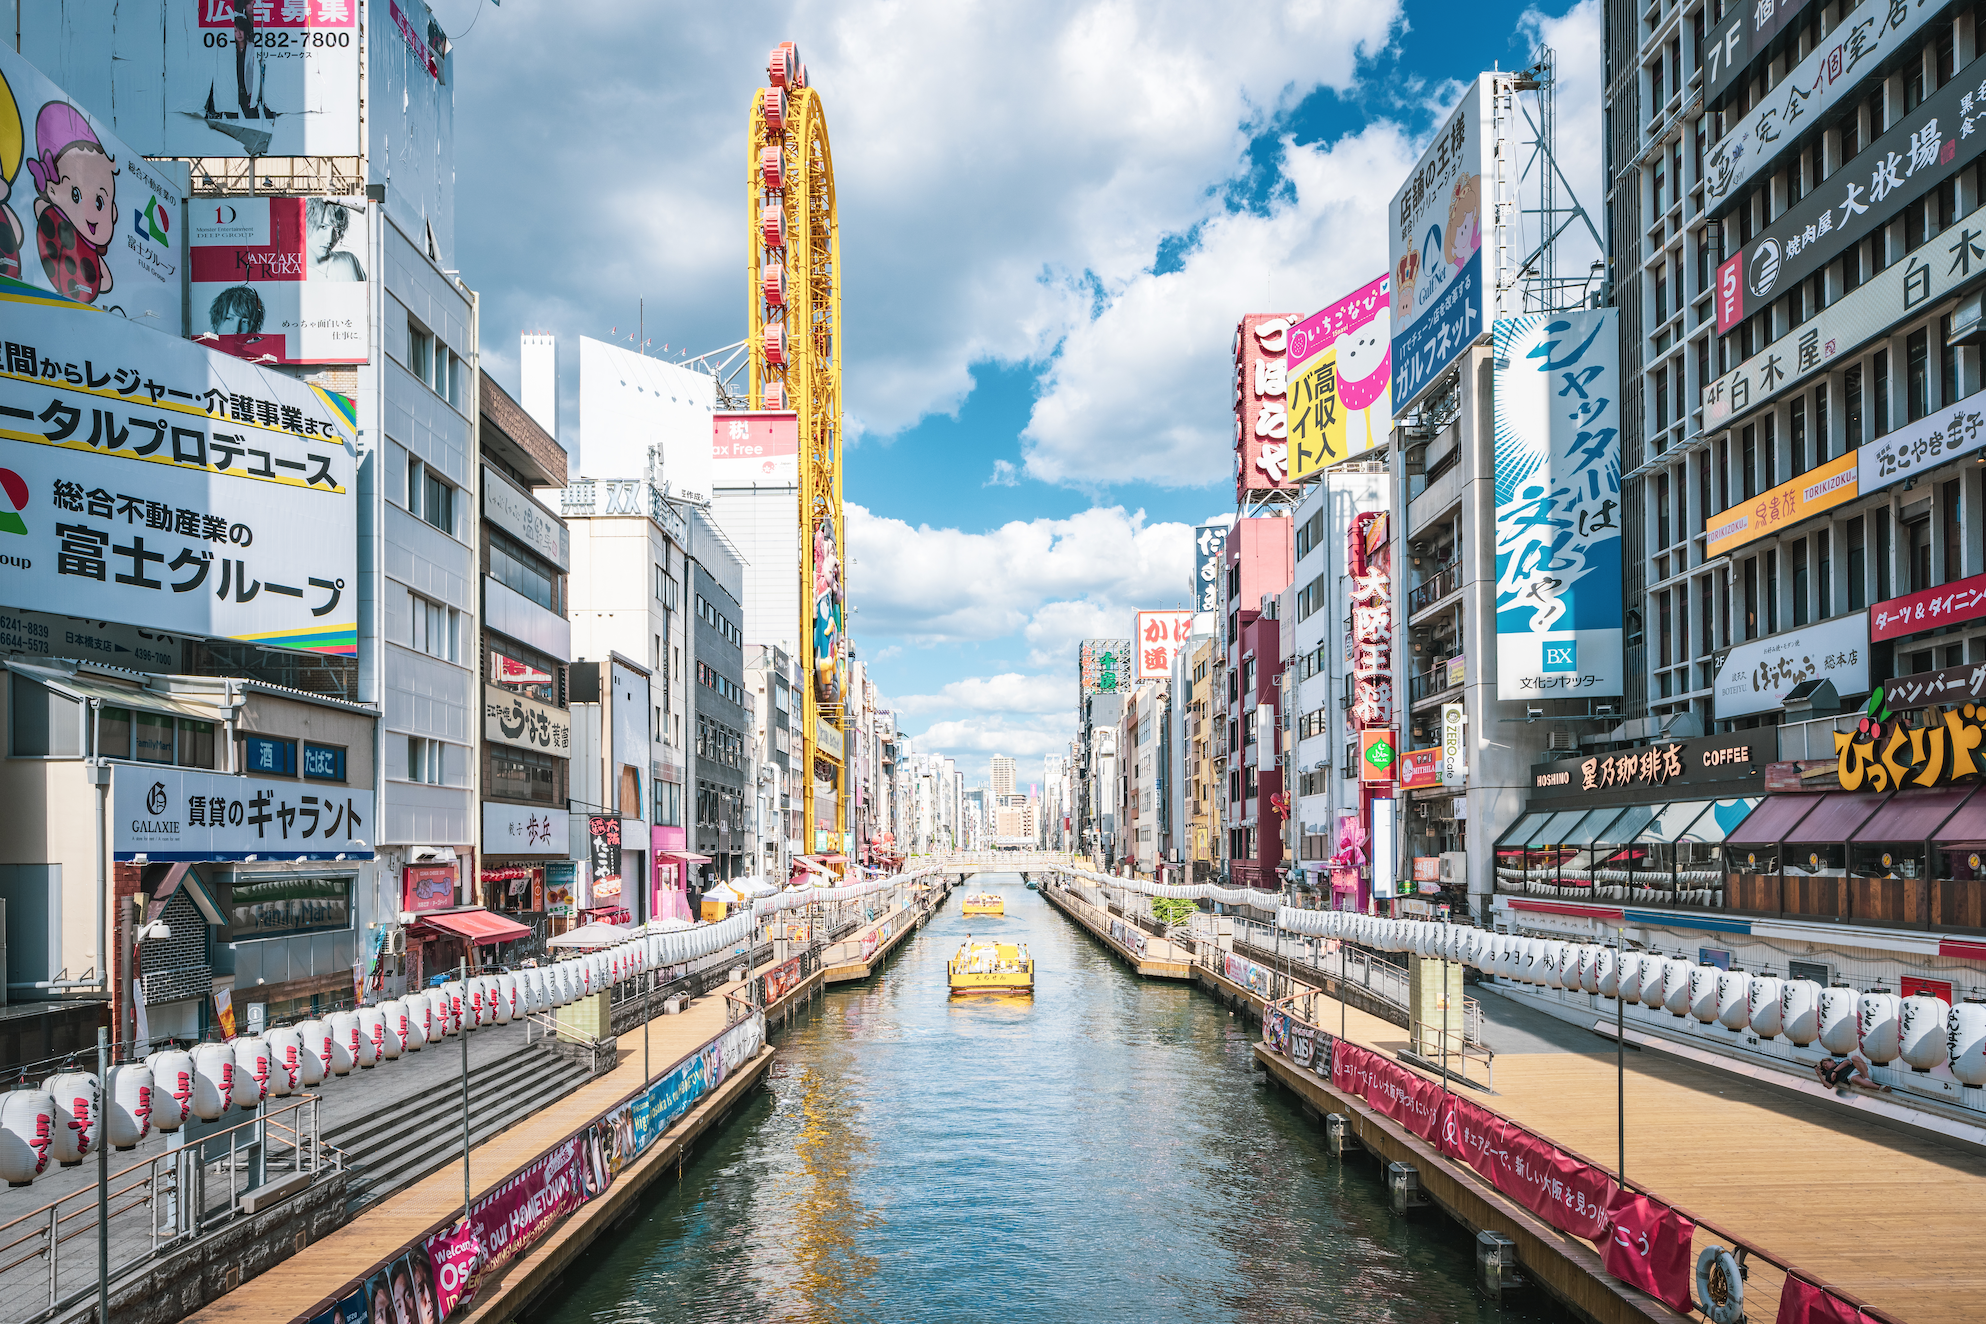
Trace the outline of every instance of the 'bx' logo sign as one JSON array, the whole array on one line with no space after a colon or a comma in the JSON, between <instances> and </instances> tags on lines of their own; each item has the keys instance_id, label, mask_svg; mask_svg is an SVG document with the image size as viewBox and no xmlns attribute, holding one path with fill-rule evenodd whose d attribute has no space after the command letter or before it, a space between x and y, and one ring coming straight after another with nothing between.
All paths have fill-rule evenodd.
<instances>
[{"instance_id":1,"label":"'bx' logo sign","mask_svg":"<svg viewBox=\"0 0 1986 1324\"><path fill-rule=\"evenodd\" d=\"M1547 642L1543 648L1543 670L1548 672L1577 671L1576 650L1576 641Z\"/></svg>"}]
</instances>

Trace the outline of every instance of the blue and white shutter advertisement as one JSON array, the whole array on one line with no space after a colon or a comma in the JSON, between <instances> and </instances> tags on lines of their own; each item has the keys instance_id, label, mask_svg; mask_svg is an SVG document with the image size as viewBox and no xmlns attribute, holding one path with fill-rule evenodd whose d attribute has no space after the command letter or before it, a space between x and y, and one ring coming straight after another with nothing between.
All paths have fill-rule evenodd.
<instances>
[{"instance_id":1,"label":"blue and white shutter advertisement","mask_svg":"<svg viewBox=\"0 0 1986 1324\"><path fill-rule=\"evenodd\" d=\"M1623 596L1619 423L1620 375L1616 310L1602 309L1499 319L1493 327L1495 422L1498 699L1617 697L1624 693Z\"/></svg>"}]
</instances>

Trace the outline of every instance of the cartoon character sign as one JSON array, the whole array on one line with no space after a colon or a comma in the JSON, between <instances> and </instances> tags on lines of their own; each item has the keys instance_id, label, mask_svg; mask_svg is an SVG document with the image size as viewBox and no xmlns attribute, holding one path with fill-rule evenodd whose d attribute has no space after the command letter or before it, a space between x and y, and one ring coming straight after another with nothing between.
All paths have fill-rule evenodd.
<instances>
[{"instance_id":1,"label":"cartoon character sign","mask_svg":"<svg viewBox=\"0 0 1986 1324\"><path fill-rule=\"evenodd\" d=\"M26 237L18 216L9 205L12 179L19 173L24 151L24 131L17 103L3 72L0 72L0 276L17 279L21 274L21 251Z\"/></svg>"},{"instance_id":2,"label":"cartoon character sign","mask_svg":"<svg viewBox=\"0 0 1986 1324\"><path fill-rule=\"evenodd\" d=\"M838 704L843 700L839 667L839 642L843 627L843 583L834 527L830 519L823 518L816 524L813 551L813 586L814 616L813 629L814 679L817 702L824 705Z\"/></svg>"},{"instance_id":3,"label":"cartoon character sign","mask_svg":"<svg viewBox=\"0 0 1986 1324\"><path fill-rule=\"evenodd\" d=\"M35 154L26 164L35 188L36 244L42 267L56 293L91 304L114 285L106 260L118 217L116 189L118 166L81 112L64 102L44 104L36 118Z\"/></svg>"},{"instance_id":4,"label":"cartoon character sign","mask_svg":"<svg viewBox=\"0 0 1986 1324\"><path fill-rule=\"evenodd\" d=\"M1297 324L1290 333L1289 398L1290 476L1294 479L1314 476L1326 466L1365 452L1387 437L1391 424L1391 330L1393 323L1390 276L1384 275Z\"/></svg>"}]
</instances>

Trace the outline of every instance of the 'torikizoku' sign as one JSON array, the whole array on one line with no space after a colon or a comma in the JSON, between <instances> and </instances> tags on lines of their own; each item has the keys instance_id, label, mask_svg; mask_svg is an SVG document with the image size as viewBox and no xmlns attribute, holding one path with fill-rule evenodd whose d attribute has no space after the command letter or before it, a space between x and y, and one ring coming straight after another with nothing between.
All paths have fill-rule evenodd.
<instances>
[{"instance_id":1,"label":"'torikizoku' sign","mask_svg":"<svg viewBox=\"0 0 1986 1324\"><path fill-rule=\"evenodd\" d=\"M1986 615L1986 573L1874 604L1869 608L1869 638L1872 643L1897 638Z\"/></svg>"},{"instance_id":2,"label":"'torikizoku' sign","mask_svg":"<svg viewBox=\"0 0 1986 1324\"><path fill-rule=\"evenodd\" d=\"M251 858L372 859L375 833L363 822L371 807L370 789L249 778L198 770L119 763L112 766L112 856L119 861L222 861Z\"/></svg>"}]
</instances>

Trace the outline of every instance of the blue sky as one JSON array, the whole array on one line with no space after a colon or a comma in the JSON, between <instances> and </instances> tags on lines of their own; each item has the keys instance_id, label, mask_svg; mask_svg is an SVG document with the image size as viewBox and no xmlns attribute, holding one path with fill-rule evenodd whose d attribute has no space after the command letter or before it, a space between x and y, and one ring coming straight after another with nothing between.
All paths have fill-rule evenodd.
<instances>
[{"instance_id":1,"label":"blue sky","mask_svg":"<svg viewBox=\"0 0 1986 1324\"><path fill-rule=\"evenodd\" d=\"M1232 508L1228 340L1243 311L1311 311L1384 270L1384 204L1462 80L1494 61L1521 67L1544 35L1560 52L1561 158L1597 213L1599 30L1596 5L1437 4L1125 4L1096 0L909 8L890 3L619 6L599 11L514 1L436 0L436 16L457 39L459 246L464 278L483 292L483 356L498 379L514 384L516 334L546 329L567 338L566 418L577 417L576 337L630 324L642 296L654 344L710 350L743 334L744 115L772 45L794 38L829 111L843 229L852 637L919 747L953 755L977 778L991 753L1008 751L1036 770L1073 728L1075 640L1129 631L1129 612L1185 598L1192 524Z\"/></svg>"}]
</instances>

